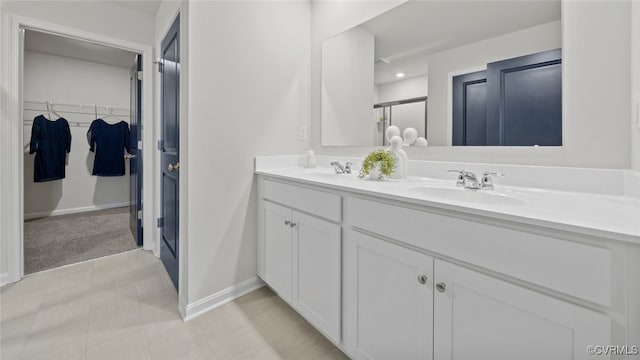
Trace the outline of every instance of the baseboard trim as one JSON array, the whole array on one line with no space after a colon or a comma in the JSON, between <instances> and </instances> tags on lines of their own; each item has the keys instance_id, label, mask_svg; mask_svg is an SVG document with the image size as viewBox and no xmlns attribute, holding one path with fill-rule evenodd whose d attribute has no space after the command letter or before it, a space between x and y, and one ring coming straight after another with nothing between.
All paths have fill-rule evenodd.
<instances>
[{"instance_id":1,"label":"baseboard trim","mask_svg":"<svg viewBox=\"0 0 640 360\"><path fill-rule=\"evenodd\" d=\"M265 285L263 281L256 276L237 284L189 304L184 305L179 305L179 310L185 322L193 319L207 312L225 304L233 300L257 289Z\"/></svg>"},{"instance_id":2,"label":"baseboard trim","mask_svg":"<svg viewBox=\"0 0 640 360\"><path fill-rule=\"evenodd\" d=\"M8 280L9 280L9 276L8 272L5 272L0 274L0 286L3 286L9 283Z\"/></svg>"},{"instance_id":3,"label":"baseboard trim","mask_svg":"<svg viewBox=\"0 0 640 360\"><path fill-rule=\"evenodd\" d=\"M39 212L27 214L24 215L24 219L27 220L43 217L55 216L86 212L100 210L104 210L114 208L129 206L130 202L124 202L120 203L116 203L90 206L56 210L43 212Z\"/></svg>"}]
</instances>

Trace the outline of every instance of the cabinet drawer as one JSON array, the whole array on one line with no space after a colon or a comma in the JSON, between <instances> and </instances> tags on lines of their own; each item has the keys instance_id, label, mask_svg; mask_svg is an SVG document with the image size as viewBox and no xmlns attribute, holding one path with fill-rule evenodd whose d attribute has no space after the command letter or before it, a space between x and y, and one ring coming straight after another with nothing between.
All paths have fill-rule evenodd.
<instances>
[{"instance_id":1,"label":"cabinet drawer","mask_svg":"<svg viewBox=\"0 0 640 360\"><path fill-rule=\"evenodd\" d=\"M282 183L269 180L265 180L264 185L264 198L323 218L337 222L341 222L341 196L330 193Z\"/></svg>"},{"instance_id":2,"label":"cabinet drawer","mask_svg":"<svg viewBox=\"0 0 640 360\"><path fill-rule=\"evenodd\" d=\"M421 248L450 257L563 293L587 300L607 307L611 306L611 253L608 249L481 223L357 198L349 198L347 210L350 225Z\"/></svg>"}]
</instances>

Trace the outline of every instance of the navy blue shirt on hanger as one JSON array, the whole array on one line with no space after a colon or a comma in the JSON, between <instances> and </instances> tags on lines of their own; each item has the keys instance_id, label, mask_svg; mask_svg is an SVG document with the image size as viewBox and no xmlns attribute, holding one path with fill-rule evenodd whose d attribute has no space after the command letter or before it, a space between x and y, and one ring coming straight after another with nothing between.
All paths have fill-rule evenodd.
<instances>
[{"instance_id":1,"label":"navy blue shirt on hanger","mask_svg":"<svg viewBox=\"0 0 640 360\"><path fill-rule=\"evenodd\" d=\"M42 114L34 118L32 127L29 154L35 153L34 168L34 182L43 182L57 180L65 178L66 153L70 152L71 136L69 125L66 119L62 118L52 121L46 118Z\"/></svg>"},{"instance_id":2,"label":"navy blue shirt on hanger","mask_svg":"<svg viewBox=\"0 0 640 360\"><path fill-rule=\"evenodd\" d=\"M96 119L91 124L87 133L87 137L90 147L90 151L95 152L95 156L93 170L92 174L99 176L121 176L125 175L125 170L124 149L131 153L129 141L130 132L128 124L123 121L114 124L110 124L101 119Z\"/></svg>"}]
</instances>

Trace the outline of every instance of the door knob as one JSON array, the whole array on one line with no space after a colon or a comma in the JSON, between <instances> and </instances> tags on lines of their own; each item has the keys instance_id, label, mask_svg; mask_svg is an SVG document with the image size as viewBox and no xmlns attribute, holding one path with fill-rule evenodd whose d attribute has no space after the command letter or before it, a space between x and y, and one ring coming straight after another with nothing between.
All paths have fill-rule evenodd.
<instances>
[{"instance_id":1,"label":"door knob","mask_svg":"<svg viewBox=\"0 0 640 360\"><path fill-rule=\"evenodd\" d=\"M444 293L446 290L446 284L443 282L436 284L436 288L439 292Z\"/></svg>"},{"instance_id":2,"label":"door knob","mask_svg":"<svg viewBox=\"0 0 640 360\"><path fill-rule=\"evenodd\" d=\"M427 281L428 279L426 275L419 275L418 277L418 281L419 283L424 285Z\"/></svg>"},{"instance_id":3,"label":"door knob","mask_svg":"<svg viewBox=\"0 0 640 360\"><path fill-rule=\"evenodd\" d=\"M176 171L179 170L180 166L180 163L178 162L174 165L170 163L169 163L168 167L168 171L171 171L169 172L176 170Z\"/></svg>"}]
</instances>

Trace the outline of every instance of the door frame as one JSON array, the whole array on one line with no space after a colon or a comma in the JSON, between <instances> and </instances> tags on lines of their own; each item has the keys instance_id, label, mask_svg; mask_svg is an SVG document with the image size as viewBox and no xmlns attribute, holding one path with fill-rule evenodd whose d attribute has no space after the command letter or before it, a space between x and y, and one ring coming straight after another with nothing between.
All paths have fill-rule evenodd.
<instances>
[{"instance_id":1,"label":"door frame","mask_svg":"<svg viewBox=\"0 0 640 360\"><path fill-rule=\"evenodd\" d=\"M153 89L153 46L133 42L18 15L9 14L6 29L6 37L2 39L4 44L0 50L6 55L1 73L6 93L2 100L2 108L6 109L2 116L0 131L0 167L4 170L0 174L1 185L0 190L1 205L0 209L0 235L7 244L7 273L1 275L1 285L18 281L24 276L24 253L23 249L24 233L23 225L24 221L24 164L22 144L23 138L23 85L24 29L33 30L121 49L142 54L143 58L142 100L141 123L145 129L142 140L147 149L153 148L154 130L157 126L153 116L154 106ZM154 192L154 180L156 172L155 151L143 151L143 189L142 198L145 203L143 214L143 249L153 251L155 255L159 255L158 231L153 221L157 214L157 198Z\"/></svg>"}]
</instances>

